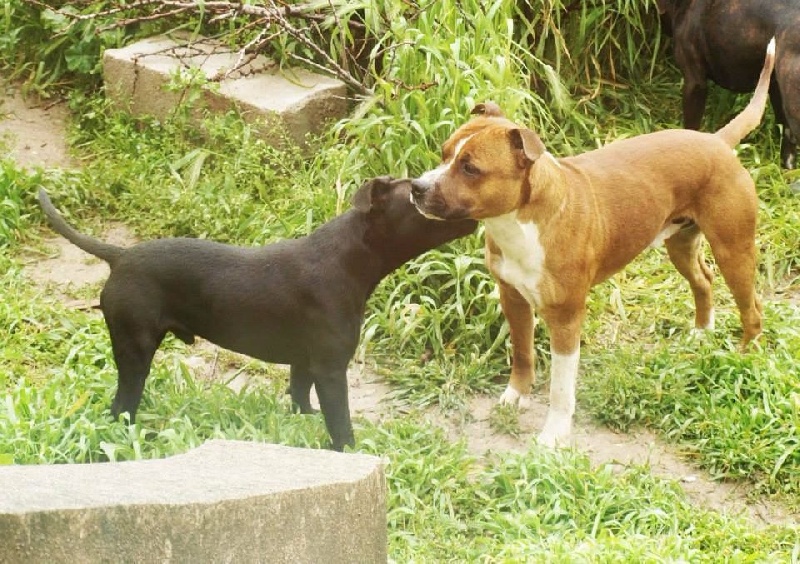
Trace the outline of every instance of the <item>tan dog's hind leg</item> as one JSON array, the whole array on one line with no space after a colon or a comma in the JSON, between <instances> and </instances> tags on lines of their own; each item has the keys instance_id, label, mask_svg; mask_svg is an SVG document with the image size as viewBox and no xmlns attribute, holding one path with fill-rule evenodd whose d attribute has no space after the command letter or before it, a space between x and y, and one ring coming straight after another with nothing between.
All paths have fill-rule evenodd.
<instances>
[{"instance_id":1,"label":"tan dog's hind leg","mask_svg":"<svg viewBox=\"0 0 800 564\"><path fill-rule=\"evenodd\" d=\"M704 260L702 250L703 236L696 224L682 229L666 240L665 244L669 256L679 273L689 282L695 300L695 328L699 330L714 330L714 314L712 284L714 276Z\"/></svg>"},{"instance_id":2,"label":"tan dog's hind leg","mask_svg":"<svg viewBox=\"0 0 800 564\"><path fill-rule=\"evenodd\" d=\"M512 286L497 278L501 307L509 325L512 350L512 363L511 374L508 385L498 401L502 404L510 404L515 405L519 403L521 407L525 407L525 398L530 394L535 375L534 371L535 361L533 333L534 325L534 315L533 308L525 298Z\"/></svg>"},{"instance_id":3,"label":"tan dog's hind leg","mask_svg":"<svg viewBox=\"0 0 800 564\"><path fill-rule=\"evenodd\" d=\"M741 344L743 348L760 334L762 330L762 308L759 297L755 294L755 256L756 252L754 240L741 239L736 241L714 240L710 232L706 236L711 246L716 262L721 273L731 291L740 313L740 317L743 329Z\"/></svg>"},{"instance_id":4,"label":"tan dog's hind leg","mask_svg":"<svg viewBox=\"0 0 800 564\"><path fill-rule=\"evenodd\" d=\"M571 434L572 420L575 409L575 395L580 352L580 335L585 312L585 304L578 307L571 307L567 305L561 305L557 308L543 308L542 315L550 331L551 345L551 362L550 405L544 426L537 441L544 446L553 447L565 444Z\"/></svg>"},{"instance_id":5,"label":"tan dog's hind leg","mask_svg":"<svg viewBox=\"0 0 800 564\"><path fill-rule=\"evenodd\" d=\"M756 259L757 253L755 240L758 204L752 180L746 170L742 169L736 175L728 178L718 178L719 182L725 182L730 191L717 190L716 192L728 195L727 199L708 207L699 225L710 246L718 267L733 296L739 310L743 331L741 344L743 348L762 332L762 309L760 301L755 291ZM736 205L725 205L730 201L736 201Z\"/></svg>"}]
</instances>

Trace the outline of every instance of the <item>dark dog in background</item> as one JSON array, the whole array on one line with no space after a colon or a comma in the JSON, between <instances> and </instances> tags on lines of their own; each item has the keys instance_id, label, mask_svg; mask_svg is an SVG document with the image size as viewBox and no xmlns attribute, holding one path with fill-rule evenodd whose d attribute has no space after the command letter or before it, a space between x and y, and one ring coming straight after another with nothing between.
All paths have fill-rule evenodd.
<instances>
[{"instance_id":1,"label":"dark dog in background","mask_svg":"<svg viewBox=\"0 0 800 564\"><path fill-rule=\"evenodd\" d=\"M322 226L308 236L256 248L246 248L189 238L170 238L144 242L129 248L116 247L78 232L64 221L43 190L39 192L40 204L54 230L85 251L108 262L112 271L101 293L100 305L110 334L118 375L118 388L111 410L115 418L126 411L133 422L155 352L169 331L190 345L197 335L225 348L269 362L291 365L289 393L302 413L311 413L310 390L314 384L334 450L355 444L349 409L346 370L358 344L366 301L380 281L403 263L435 247L475 231L476 221L443 222L424 218L410 201L410 181L379 177L363 184L353 198L353 208Z\"/></svg>"},{"instance_id":2,"label":"dark dog in background","mask_svg":"<svg viewBox=\"0 0 800 564\"><path fill-rule=\"evenodd\" d=\"M776 50L775 77L771 84L770 97L777 122L783 126L783 137L781 149L781 162L784 168L791 169L795 167L797 141L800 136L800 3L796 0L656 0L665 30L673 36L675 59L684 77L683 94L683 123L686 128L699 129L706 101L708 79L729 90L739 93L752 91L756 85L763 62L763 54L770 39L776 36Z\"/></svg>"}]
</instances>

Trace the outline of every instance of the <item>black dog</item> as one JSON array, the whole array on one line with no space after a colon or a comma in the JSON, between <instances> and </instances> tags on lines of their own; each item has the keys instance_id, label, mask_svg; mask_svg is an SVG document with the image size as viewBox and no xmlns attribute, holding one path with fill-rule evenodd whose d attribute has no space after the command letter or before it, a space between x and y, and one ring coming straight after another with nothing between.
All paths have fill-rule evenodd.
<instances>
[{"instance_id":1,"label":"black dog","mask_svg":"<svg viewBox=\"0 0 800 564\"><path fill-rule=\"evenodd\" d=\"M379 177L363 184L353 198L353 207L307 236L256 248L244 248L189 238L170 238L146 242L124 249L76 232L59 214L42 189L39 193L39 202L54 230L82 249L108 262L112 272L102 291L100 305L108 327L118 371L118 388L111 410L115 418L124 411L134 419L155 352L168 331L190 345L198 335L221 346L268 362L291 364L289 393L303 414L313 412L308 394L314 384L334 450L355 444L348 404L346 369L358 343L366 301L381 279L405 262L441 244L473 232L477 225L475 221L445 222L425 219L410 202L410 181Z\"/></svg>"},{"instance_id":2,"label":"black dog","mask_svg":"<svg viewBox=\"0 0 800 564\"><path fill-rule=\"evenodd\" d=\"M666 31L672 34L676 61L683 74L683 120L685 128L698 129L703 115L707 92L707 78L733 92L749 92L754 89L763 63L763 53L771 37L776 36L775 80L771 82L770 95L777 122L783 125L783 138L781 150L781 161L784 168L794 169L797 140L800 135L800 3L796 0L745 0L729 1L707 0L657 0L658 8Z\"/></svg>"}]
</instances>

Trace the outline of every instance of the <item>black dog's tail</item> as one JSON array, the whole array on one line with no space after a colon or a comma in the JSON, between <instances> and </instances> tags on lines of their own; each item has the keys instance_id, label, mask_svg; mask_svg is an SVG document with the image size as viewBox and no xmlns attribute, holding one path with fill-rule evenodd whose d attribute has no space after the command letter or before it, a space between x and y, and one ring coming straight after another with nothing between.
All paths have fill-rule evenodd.
<instances>
[{"instance_id":1,"label":"black dog's tail","mask_svg":"<svg viewBox=\"0 0 800 564\"><path fill-rule=\"evenodd\" d=\"M53 205L44 189L40 187L38 195L39 202L41 207L48 219L51 226L55 231L80 248L89 253L100 258L113 266L117 259L121 256L125 249L99 240L79 232L68 224Z\"/></svg>"},{"instance_id":2,"label":"black dog's tail","mask_svg":"<svg viewBox=\"0 0 800 564\"><path fill-rule=\"evenodd\" d=\"M715 133L732 148L735 147L743 138L760 124L768 98L770 80L775 58L775 38L773 37L767 47L765 61L753 96L745 109L726 125Z\"/></svg>"}]
</instances>

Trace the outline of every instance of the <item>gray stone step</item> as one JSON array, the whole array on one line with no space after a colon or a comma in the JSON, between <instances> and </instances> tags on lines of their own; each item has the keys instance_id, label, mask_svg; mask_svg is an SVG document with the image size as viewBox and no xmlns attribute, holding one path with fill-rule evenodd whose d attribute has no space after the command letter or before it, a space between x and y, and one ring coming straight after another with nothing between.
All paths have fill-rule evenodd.
<instances>
[{"instance_id":1,"label":"gray stone step","mask_svg":"<svg viewBox=\"0 0 800 564\"><path fill-rule=\"evenodd\" d=\"M242 70L215 83L214 87L206 88L203 98L206 107L215 112L225 112L236 108L250 122L276 123L283 127L291 140L302 146L306 144L306 134L319 134L325 126L345 116L348 110L347 91L344 82L300 68L279 69L275 63L259 55L247 64ZM176 73L197 69L209 79L223 75L237 63L239 55L216 42L200 38L187 44L188 39L156 36L119 49L106 49L103 58L103 73L107 95L114 105L135 115L151 115L161 119L167 118L186 97L185 91L169 91L165 87ZM269 126L261 128L261 137L273 144L280 144L280 138Z\"/></svg>"},{"instance_id":2,"label":"gray stone step","mask_svg":"<svg viewBox=\"0 0 800 564\"><path fill-rule=\"evenodd\" d=\"M13 466L0 466L0 562L343 562L386 562L386 488L381 459L372 456L240 441L213 440L187 453L164 459L113 463Z\"/></svg>"}]
</instances>

